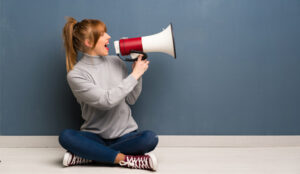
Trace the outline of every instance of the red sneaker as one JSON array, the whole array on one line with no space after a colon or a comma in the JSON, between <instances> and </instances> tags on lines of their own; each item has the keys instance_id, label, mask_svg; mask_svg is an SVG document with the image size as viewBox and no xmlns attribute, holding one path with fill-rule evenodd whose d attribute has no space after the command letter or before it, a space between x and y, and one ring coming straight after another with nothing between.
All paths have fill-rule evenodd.
<instances>
[{"instance_id":1,"label":"red sneaker","mask_svg":"<svg viewBox=\"0 0 300 174\"><path fill-rule=\"evenodd\" d=\"M134 155L126 155L125 157L125 161L122 161L118 163L122 166L123 166L136 169L144 169L156 171L157 169L157 160L154 154L153 153L149 153L149 154L133 156Z\"/></svg>"},{"instance_id":2,"label":"red sneaker","mask_svg":"<svg viewBox=\"0 0 300 174\"><path fill-rule=\"evenodd\" d=\"M92 160L89 160L75 155L69 152L66 152L64 155L63 161L63 165L65 166L69 166L78 165L92 163Z\"/></svg>"}]
</instances>

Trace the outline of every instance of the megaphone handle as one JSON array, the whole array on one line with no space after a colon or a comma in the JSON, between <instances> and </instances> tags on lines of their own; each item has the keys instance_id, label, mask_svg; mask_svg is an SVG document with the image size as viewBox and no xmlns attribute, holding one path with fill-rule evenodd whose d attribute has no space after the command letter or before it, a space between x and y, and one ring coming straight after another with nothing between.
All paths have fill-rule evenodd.
<instances>
[{"instance_id":1,"label":"megaphone handle","mask_svg":"<svg viewBox=\"0 0 300 174\"><path fill-rule=\"evenodd\" d=\"M142 60L143 60L147 59L148 55L145 53L141 51L131 50L130 53L134 53L143 54ZM133 62L138 60L138 58L133 59L131 58L127 58L123 59L120 55L121 54L117 54L119 58L123 60L124 61Z\"/></svg>"},{"instance_id":2,"label":"megaphone handle","mask_svg":"<svg viewBox=\"0 0 300 174\"><path fill-rule=\"evenodd\" d=\"M124 61L133 62L137 60L137 58L135 59L126 58Z\"/></svg>"},{"instance_id":3,"label":"megaphone handle","mask_svg":"<svg viewBox=\"0 0 300 174\"><path fill-rule=\"evenodd\" d=\"M143 54L142 60L143 60L147 59L148 55L144 52L140 51L132 50L129 52L132 53ZM134 59L132 60L138 60L136 59L138 58Z\"/></svg>"},{"instance_id":4,"label":"megaphone handle","mask_svg":"<svg viewBox=\"0 0 300 174\"><path fill-rule=\"evenodd\" d=\"M134 53L143 54L142 60L143 60L147 59L148 55L144 52L141 51L131 50L130 53ZM138 60L138 58L133 59L127 58L126 57L125 61L133 62Z\"/></svg>"}]
</instances>

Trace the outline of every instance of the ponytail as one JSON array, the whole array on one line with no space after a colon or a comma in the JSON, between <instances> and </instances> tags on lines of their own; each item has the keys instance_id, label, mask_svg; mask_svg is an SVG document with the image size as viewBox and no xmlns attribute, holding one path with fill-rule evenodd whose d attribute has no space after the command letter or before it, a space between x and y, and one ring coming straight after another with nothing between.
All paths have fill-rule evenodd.
<instances>
[{"instance_id":1,"label":"ponytail","mask_svg":"<svg viewBox=\"0 0 300 174\"><path fill-rule=\"evenodd\" d=\"M73 30L74 26L77 22L74 18L70 17L67 17L67 21L63 29L63 34L62 36L64 41L64 45L66 52L66 66L67 72L68 72L73 69L73 68L77 61L77 51L74 47L73 42Z\"/></svg>"}]
</instances>

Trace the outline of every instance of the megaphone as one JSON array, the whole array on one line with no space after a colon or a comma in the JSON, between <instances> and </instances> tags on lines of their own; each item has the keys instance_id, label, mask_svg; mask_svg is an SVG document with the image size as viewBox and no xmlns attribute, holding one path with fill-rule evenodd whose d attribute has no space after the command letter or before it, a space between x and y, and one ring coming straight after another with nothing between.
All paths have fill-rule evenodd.
<instances>
[{"instance_id":1,"label":"megaphone","mask_svg":"<svg viewBox=\"0 0 300 174\"><path fill-rule=\"evenodd\" d=\"M172 24L169 24L167 28L160 32L152 35L142 37L130 38L123 38L114 42L115 51L118 56L122 59L119 55L125 56L130 55L131 58L128 58L124 60L126 61L135 61L139 55L140 54L144 54L143 59L147 59L147 54L145 53L152 52L160 52L165 53L170 55L176 59L176 54L174 38L173 33Z\"/></svg>"}]
</instances>

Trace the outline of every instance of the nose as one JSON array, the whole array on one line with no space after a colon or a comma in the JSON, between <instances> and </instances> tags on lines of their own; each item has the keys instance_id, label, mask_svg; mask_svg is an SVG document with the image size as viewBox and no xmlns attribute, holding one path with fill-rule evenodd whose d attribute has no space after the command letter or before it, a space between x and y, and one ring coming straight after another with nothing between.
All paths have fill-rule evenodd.
<instances>
[{"instance_id":1,"label":"nose","mask_svg":"<svg viewBox=\"0 0 300 174\"><path fill-rule=\"evenodd\" d=\"M107 36L109 40L111 37L108 33Z\"/></svg>"}]
</instances>

